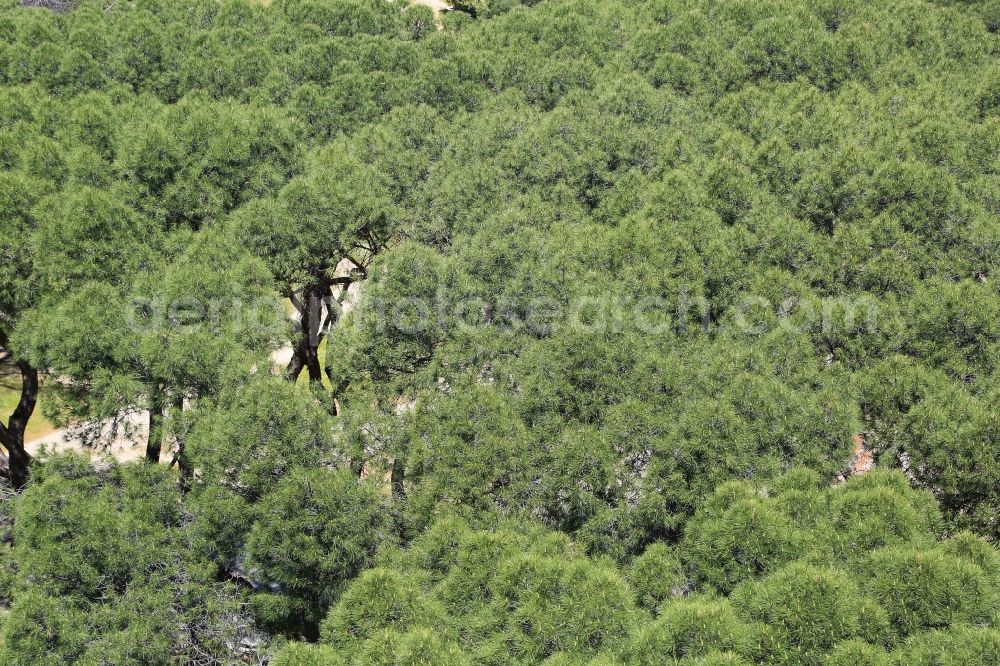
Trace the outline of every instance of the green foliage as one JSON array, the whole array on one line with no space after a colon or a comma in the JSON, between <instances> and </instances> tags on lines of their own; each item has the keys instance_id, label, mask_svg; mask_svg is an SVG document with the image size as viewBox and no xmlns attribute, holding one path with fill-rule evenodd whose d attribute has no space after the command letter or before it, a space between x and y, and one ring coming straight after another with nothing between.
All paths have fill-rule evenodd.
<instances>
[{"instance_id":1,"label":"green foliage","mask_svg":"<svg viewBox=\"0 0 1000 666\"><path fill-rule=\"evenodd\" d=\"M787 517L759 499L749 498L737 500L715 515L709 512L688 524L683 548L689 555L699 581L727 593L741 582L771 571L803 555L805 551L802 536ZM718 491L713 500L718 501L723 498Z\"/></svg>"},{"instance_id":2,"label":"green foliage","mask_svg":"<svg viewBox=\"0 0 1000 666\"><path fill-rule=\"evenodd\" d=\"M935 664L996 662L1000 464L997 401L1000 243L1000 2L828 0L762 3L697 0L469 0L442 14L402 0L217 0L33 3L0 0L0 330L5 356L44 375L47 416L98 446L113 438L175 450L178 472L61 458L32 464L29 488L5 502L0 589L11 605L0 626L2 663L185 663L189 661L361 664ZM291 375L308 366L309 390L278 378L273 351L292 343ZM845 483L858 434L878 469ZM116 427L149 412L150 442ZM7 454L25 424L0 414Z\"/></svg>"},{"instance_id":3,"label":"green foliage","mask_svg":"<svg viewBox=\"0 0 1000 666\"><path fill-rule=\"evenodd\" d=\"M1000 635L995 628L976 628L965 626L957 626L949 629L935 630L913 637L895 655L895 663L902 664L945 666L964 664L976 666L994 663L1000 658Z\"/></svg>"},{"instance_id":4,"label":"green foliage","mask_svg":"<svg viewBox=\"0 0 1000 666\"><path fill-rule=\"evenodd\" d=\"M978 624L990 622L1000 607L993 581L994 574L964 559L948 555L940 550L920 551L912 549L890 548L873 553L866 565L871 572L873 594L887 610L893 629L900 634L907 635L922 629L932 629L959 623Z\"/></svg>"},{"instance_id":5,"label":"green foliage","mask_svg":"<svg viewBox=\"0 0 1000 666\"><path fill-rule=\"evenodd\" d=\"M270 662L276 666L338 666L343 662L329 646L297 642L289 642L274 655Z\"/></svg>"},{"instance_id":6,"label":"green foliage","mask_svg":"<svg viewBox=\"0 0 1000 666\"><path fill-rule=\"evenodd\" d=\"M428 362L443 339L450 322L442 319L441 309L444 296L441 292L447 269L444 259L433 249L422 245L403 243L382 254L369 269L371 275L366 282L358 317L349 316L333 334L327 347L327 368L336 368L330 376L334 384L367 380L380 384L389 384L393 378L410 376Z\"/></svg>"},{"instance_id":7,"label":"green foliage","mask_svg":"<svg viewBox=\"0 0 1000 666\"><path fill-rule=\"evenodd\" d=\"M430 8L420 5L411 5L404 13L404 19L410 35L413 40L419 40L425 38L431 34L436 30L436 23L434 15Z\"/></svg>"},{"instance_id":8,"label":"green foliage","mask_svg":"<svg viewBox=\"0 0 1000 666\"><path fill-rule=\"evenodd\" d=\"M533 663L557 650L574 654L595 651L620 639L625 633L630 623L633 603L627 587L614 569L584 561L566 562L563 558L531 556L514 557L500 566L496 580L491 582L490 591L498 603L512 611L505 621L508 627L507 642L514 655Z\"/></svg>"},{"instance_id":9,"label":"green foliage","mask_svg":"<svg viewBox=\"0 0 1000 666\"><path fill-rule=\"evenodd\" d=\"M252 626L241 610L240 593L230 584L216 582L214 568L195 557L189 546L191 535L185 525L188 521L169 473L156 467L107 465L94 469L83 459L69 455L58 457L37 470L31 487L16 499L13 557L17 563L11 592L15 601L3 624L0 651L9 663L111 663L134 664L189 659L201 654L222 657L232 642L253 636ZM188 627L190 631L176 632L176 626Z\"/></svg>"},{"instance_id":10,"label":"green foliage","mask_svg":"<svg viewBox=\"0 0 1000 666\"><path fill-rule=\"evenodd\" d=\"M629 584L636 591L636 600L639 606L654 613L666 599L683 594L688 584L682 563L676 553L664 544L658 542L652 544L639 556L633 562L628 577Z\"/></svg>"},{"instance_id":11,"label":"green foliage","mask_svg":"<svg viewBox=\"0 0 1000 666\"><path fill-rule=\"evenodd\" d=\"M863 553L878 547L909 543L929 543L940 531L940 520L936 503L930 494L910 491L904 479L897 474L890 474L876 469L870 474L859 478L835 498L831 506L834 525L839 541L838 546L845 557L850 557L852 553Z\"/></svg>"},{"instance_id":12,"label":"green foliage","mask_svg":"<svg viewBox=\"0 0 1000 666\"><path fill-rule=\"evenodd\" d=\"M869 633L878 633L863 605L864 601L857 586L847 574L833 570L795 563L758 582L741 586L733 596L733 604L748 618L774 628L769 638L781 646L768 658L771 663L823 663L823 656L840 641Z\"/></svg>"},{"instance_id":13,"label":"green foliage","mask_svg":"<svg viewBox=\"0 0 1000 666\"><path fill-rule=\"evenodd\" d=\"M198 544L213 558L230 564L237 559L250 531L261 515L260 502L282 479L297 469L318 466L323 461L338 460L329 413L312 400L305 390L273 377L253 377L243 385L221 395L215 407L208 407L186 435L185 447L193 468L200 470L198 482L192 486L191 503L200 537Z\"/></svg>"},{"instance_id":14,"label":"green foliage","mask_svg":"<svg viewBox=\"0 0 1000 666\"><path fill-rule=\"evenodd\" d=\"M664 657L674 659L706 657L714 651L746 651L750 640L747 626L739 620L728 603L692 598L670 602L663 606L657 620L645 627L631 646L633 660L642 665L659 663Z\"/></svg>"},{"instance_id":15,"label":"green foliage","mask_svg":"<svg viewBox=\"0 0 1000 666\"><path fill-rule=\"evenodd\" d=\"M335 455L330 416L316 404L302 398L302 390L272 377L254 378L222 396L213 410L207 410L194 426L188 438L188 445L193 459L201 471L207 489L216 485L229 488L249 501L255 501L271 489L274 482L296 467L314 466L326 456Z\"/></svg>"},{"instance_id":16,"label":"green foliage","mask_svg":"<svg viewBox=\"0 0 1000 666\"><path fill-rule=\"evenodd\" d=\"M890 664L936 628L992 625L997 611L995 591L985 583L1000 572L995 547L967 533L943 542L922 530L899 538L899 545L859 544L851 553L842 550L834 521L843 498L880 489L889 507L922 507L925 517L937 516L925 493L908 488L900 475L881 474L853 479L841 487L816 489L816 476L798 469L774 481L775 494L738 483L721 486L702 511L714 516L726 506L741 512L751 500L755 510L792 523L785 494L812 492L818 508L809 526L789 527L808 548L770 572L756 570L721 596L712 581L696 580L693 591L674 588L685 563L696 571L703 558L732 561L732 554L708 556L697 540L683 540L675 552L659 542L633 561L626 580L604 562L582 557L570 543L529 525L501 522L488 530L476 530L457 517L441 517L404 549L382 555L383 567L363 573L331 610L323 626L323 639L351 663L365 663L358 650L374 659L391 659L398 641L423 626L441 642L434 649L454 649L455 658L487 663L507 660L516 663L638 663L776 663L799 664L852 663ZM951 596L951 588L966 590L966 597ZM705 519L699 513L691 525L701 525Z\"/></svg>"},{"instance_id":17,"label":"green foliage","mask_svg":"<svg viewBox=\"0 0 1000 666\"><path fill-rule=\"evenodd\" d=\"M374 649L373 643L385 641L382 631L389 630L388 642L396 654L419 654L421 650L458 655L460 650L476 662L492 663L505 657L519 663L536 663L558 651L571 656L592 654L623 639L636 613L631 593L619 575L611 567L574 556L566 544L541 533L532 534L515 531L477 532L454 519L436 523L407 550L389 559L398 560L400 569L375 569L365 573L349 587L323 624L323 640L341 648L341 654L355 654L355 647ZM421 589L419 581L425 581L432 587ZM358 656L356 663L369 663Z\"/></svg>"},{"instance_id":18,"label":"green foliage","mask_svg":"<svg viewBox=\"0 0 1000 666\"><path fill-rule=\"evenodd\" d=\"M832 650L826 662L832 666L878 666L888 663L888 658L884 651L870 644L857 640L849 640L841 643Z\"/></svg>"},{"instance_id":19,"label":"green foliage","mask_svg":"<svg viewBox=\"0 0 1000 666\"><path fill-rule=\"evenodd\" d=\"M337 596L344 584L373 563L378 550L394 540L392 520L376 489L358 482L350 471L294 470L261 500L257 519L247 536L248 567L289 594L305 597L316 610L326 607Z\"/></svg>"},{"instance_id":20,"label":"green foliage","mask_svg":"<svg viewBox=\"0 0 1000 666\"><path fill-rule=\"evenodd\" d=\"M426 598L414 583L395 571L382 569L373 569L364 573L353 582L324 621L322 627L323 640L335 646L349 645L375 638L384 630L389 629L401 632L420 626L434 626L444 620L444 610L431 599Z\"/></svg>"},{"instance_id":21,"label":"green foliage","mask_svg":"<svg viewBox=\"0 0 1000 666\"><path fill-rule=\"evenodd\" d=\"M141 266L157 248L150 224L117 198L104 192L88 188L81 188L65 195L54 195L40 203L38 228L33 237L35 262L42 267L42 283L50 291L67 291L71 285L85 284L90 281L112 283L125 280Z\"/></svg>"}]
</instances>

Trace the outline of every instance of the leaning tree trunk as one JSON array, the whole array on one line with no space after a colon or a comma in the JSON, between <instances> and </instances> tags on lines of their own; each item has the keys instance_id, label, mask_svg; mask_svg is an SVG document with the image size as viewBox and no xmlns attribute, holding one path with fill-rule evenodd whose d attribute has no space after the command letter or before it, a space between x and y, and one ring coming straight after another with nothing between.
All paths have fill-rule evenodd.
<instances>
[{"instance_id":1,"label":"leaning tree trunk","mask_svg":"<svg viewBox=\"0 0 1000 666\"><path fill-rule=\"evenodd\" d=\"M37 400L39 383L37 370L25 361L17 361L16 364L20 372L22 381L20 399L6 426L0 423L0 441L8 452L8 463L10 479L15 488L21 488L27 483L31 458L24 446L25 431L29 420L34 411Z\"/></svg>"}]
</instances>

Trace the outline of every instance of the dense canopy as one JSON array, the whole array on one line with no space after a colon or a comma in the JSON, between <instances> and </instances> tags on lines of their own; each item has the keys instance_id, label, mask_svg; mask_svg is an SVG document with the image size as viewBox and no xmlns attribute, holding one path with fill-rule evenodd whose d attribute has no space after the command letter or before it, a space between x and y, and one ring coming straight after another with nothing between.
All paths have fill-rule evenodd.
<instances>
[{"instance_id":1,"label":"dense canopy","mask_svg":"<svg viewBox=\"0 0 1000 666\"><path fill-rule=\"evenodd\" d=\"M399 0L0 0L0 466L0 664L544 664L548 666L805 664L907 666L1000 664L1000 166L1000 2L944 0L467 0L445 11ZM39 421L65 430L83 453L38 452L26 432ZM112 460L99 454L124 441L142 460Z\"/></svg>"}]
</instances>

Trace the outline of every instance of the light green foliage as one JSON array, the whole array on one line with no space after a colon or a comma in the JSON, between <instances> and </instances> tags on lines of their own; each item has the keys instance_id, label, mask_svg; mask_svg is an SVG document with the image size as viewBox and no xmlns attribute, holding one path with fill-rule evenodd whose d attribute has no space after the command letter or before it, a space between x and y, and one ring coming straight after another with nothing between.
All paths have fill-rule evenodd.
<instances>
[{"instance_id":1,"label":"light green foliage","mask_svg":"<svg viewBox=\"0 0 1000 666\"><path fill-rule=\"evenodd\" d=\"M903 477L876 469L870 474L854 480L842 493L838 493L831 504L834 527L843 557L850 558L853 553L864 553L874 548L905 543L930 543L941 529L939 511L933 497L927 492L912 492Z\"/></svg>"},{"instance_id":2,"label":"light green foliage","mask_svg":"<svg viewBox=\"0 0 1000 666\"><path fill-rule=\"evenodd\" d=\"M731 652L724 652L710 651L705 656L699 657L687 657L676 662L682 666L744 666L750 662Z\"/></svg>"},{"instance_id":3,"label":"light green foliage","mask_svg":"<svg viewBox=\"0 0 1000 666\"><path fill-rule=\"evenodd\" d=\"M339 666L344 663L329 646L297 642L289 642L274 655L270 662L275 666Z\"/></svg>"},{"instance_id":4,"label":"light green foliage","mask_svg":"<svg viewBox=\"0 0 1000 666\"><path fill-rule=\"evenodd\" d=\"M638 605L654 613L666 599L683 594L688 584L687 578L679 558L674 551L661 542L651 544L640 556L633 561L628 578L629 585L635 590Z\"/></svg>"},{"instance_id":5,"label":"light green foliage","mask_svg":"<svg viewBox=\"0 0 1000 666\"><path fill-rule=\"evenodd\" d=\"M567 543L532 527L525 530L518 524L496 531L473 531L460 520L449 519L434 525L408 549L391 558L397 560L399 569L375 569L361 575L331 610L323 626L323 640L340 647L342 654L353 655L357 645L362 651L376 649L372 644L385 639L381 632L388 628L390 648L397 654L416 654L407 650L427 650L442 654L463 652L476 663L494 663L505 659L520 663L537 663L556 652L578 656L591 655L624 639L636 613L629 588L613 568L575 555ZM369 663L358 657L357 663Z\"/></svg>"},{"instance_id":6,"label":"light green foliage","mask_svg":"<svg viewBox=\"0 0 1000 666\"><path fill-rule=\"evenodd\" d=\"M632 660L643 665L660 663L662 658L679 659L689 657L705 657L713 651L747 651L750 639L747 625L738 619L728 602L692 598L669 602L662 607L659 617L642 629L631 646Z\"/></svg>"},{"instance_id":7,"label":"light green foliage","mask_svg":"<svg viewBox=\"0 0 1000 666\"><path fill-rule=\"evenodd\" d=\"M857 586L846 573L802 564L793 564L758 582L741 586L733 597L733 603L743 615L757 622L762 622L774 630L768 637L780 646L768 659L773 663L787 663L791 664L822 663L822 656L841 640L852 638L866 632L877 633L873 620L865 611L863 598Z\"/></svg>"},{"instance_id":8,"label":"light green foliage","mask_svg":"<svg viewBox=\"0 0 1000 666\"><path fill-rule=\"evenodd\" d=\"M805 554L803 535L785 515L760 498L738 499L714 516L711 512L688 523L683 549L694 564L698 581L728 594L739 583L773 570Z\"/></svg>"},{"instance_id":9,"label":"light green foliage","mask_svg":"<svg viewBox=\"0 0 1000 666\"><path fill-rule=\"evenodd\" d=\"M376 568L362 574L349 588L331 611L322 626L323 641L337 646L349 645L375 638L384 630L389 629L401 632L420 626L434 626L444 621L444 610L431 599L426 598L416 585L398 572Z\"/></svg>"},{"instance_id":10,"label":"light green foliage","mask_svg":"<svg viewBox=\"0 0 1000 666\"><path fill-rule=\"evenodd\" d=\"M879 666L889 663L889 659L885 652L877 647L859 640L848 640L839 644L830 652L826 663L832 666Z\"/></svg>"},{"instance_id":11,"label":"light green foliage","mask_svg":"<svg viewBox=\"0 0 1000 666\"><path fill-rule=\"evenodd\" d=\"M962 623L978 625L990 622L1000 608L997 589L994 585L995 572L986 570L963 558L948 555L940 550L921 551L910 549L890 548L873 553L867 563L872 581L871 592L887 610L893 629L899 634L907 635L922 629L929 629Z\"/></svg>"},{"instance_id":12,"label":"light green foliage","mask_svg":"<svg viewBox=\"0 0 1000 666\"><path fill-rule=\"evenodd\" d=\"M931 631L914 637L894 654L894 664L911 664L915 666L955 666L962 665L977 666L995 663L1000 659L1000 634L995 628L975 628L967 626L957 626L952 628Z\"/></svg>"},{"instance_id":13,"label":"light green foliage","mask_svg":"<svg viewBox=\"0 0 1000 666\"><path fill-rule=\"evenodd\" d=\"M402 634L391 631L383 632L363 645L355 663L383 666L419 666L424 664L445 663L461 666L471 663L467 655L452 641L443 640L433 629L421 627Z\"/></svg>"}]
</instances>

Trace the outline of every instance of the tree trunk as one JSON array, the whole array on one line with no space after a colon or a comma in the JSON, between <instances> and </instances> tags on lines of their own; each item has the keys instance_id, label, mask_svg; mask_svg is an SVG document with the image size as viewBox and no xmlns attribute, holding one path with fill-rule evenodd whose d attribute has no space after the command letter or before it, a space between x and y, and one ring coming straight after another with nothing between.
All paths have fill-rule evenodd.
<instances>
[{"instance_id":1,"label":"tree trunk","mask_svg":"<svg viewBox=\"0 0 1000 666\"><path fill-rule=\"evenodd\" d=\"M397 455L394 459L391 469L390 478L391 495L394 500L400 501L405 499L404 476L405 478L405 465L402 455Z\"/></svg>"},{"instance_id":2,"label":"tree trunk","mask_svg":"<svg viewBox=\"0 0 1000 666\"><path fill-rule=\"evenodd\" d=\"M346 378L334 385L334 378L328 367L327 371L327 375L330 382L333 387L331 400L332 402L332 414L335 416L341 416L341 408L338 399L347 389L351 382Z\"/></svg>"},{"instance_id":3,"label":"tree trunk","mask_svg":"<svg viewBox=\"0 0 1000 666\"><path fill-rule=\"evenodd\" d=\"M296 381L303 368L307 369L310 383L321 383L323 374L321 368L318 349L324 333L322 329L323 303L323 291L330 289L321 283L309 286L304 291L302 300L296 306L300 315L299 329L293 349L293 354L286 371L286 377L292 382Z\"/></svg>"},{"instance_id":4,"label":"tree trunk","mask_svg":"<svg viewBox=\"0 0 1000 666\"><path fill-rule=\"evenodd\" d=\"M305 364L304 356L301 352L297 343L293 349L293 353L290 361L286 369L286 376L288 380L294 383L297 379Z\"/></svg>"},{"instance_id":5,"label":"tree trunk","mask_svg":"<svg viewBox=\"0 0 1000 666\"><path fill-rule=\"evenodd\" d=\"M149 430L145 458L149 462L158 464L165 434L164 423L166 408L166 403L163 385L155 384L150 386L149 423Z\"/></svg>"},{"instance_id":6,"label":"tree trunk","mask_svg":"<svg viewBox=\"0 0 1000 666\"><path fill-rule=\"evenodd\" d=\"M191 462L185 448L183 428L177 430L177 449L176 458L178 466L179 476L179 486L183 493L190 489L190 484L193 473ZM179 393L173 400L173 411L175 422L178 417L184 410L184 395Z\"/></svg>"},{"instance_id":7,"label":"tree trunk","mask_svg":"<svg viewBox=\"0 0 1000 666\"><path fill-rule=\"evenodd\" d=\"M37 370L25 361L17 361L16 364L21 374L22 382L20 399L6 426L0 423L0 441L7 450L10 479L15 488L21 488L28 482L30 457L24 446L24 435L29 420L34 411L37 400L39 383Z\"/></svg>"}]
</instances>

